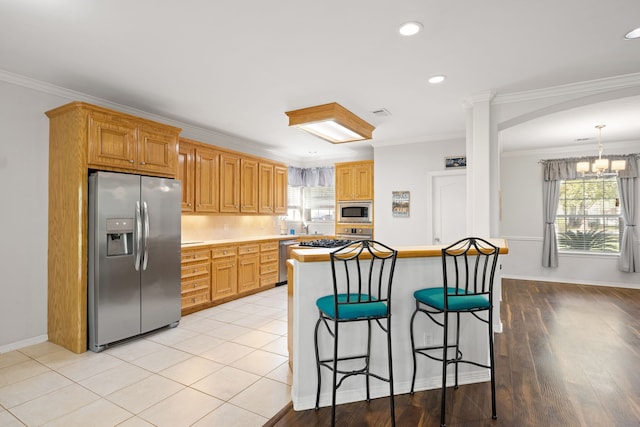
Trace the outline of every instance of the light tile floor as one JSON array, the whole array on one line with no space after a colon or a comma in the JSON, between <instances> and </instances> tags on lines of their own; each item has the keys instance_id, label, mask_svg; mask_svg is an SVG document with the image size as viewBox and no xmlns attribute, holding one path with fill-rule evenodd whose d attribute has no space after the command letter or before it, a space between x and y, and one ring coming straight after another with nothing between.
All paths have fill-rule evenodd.
<instances>
[{"instance_id":1,"label":"light tile floor","mask_svg":"<svg viewBox=\"0 0 640 427\"><path fill-rule=\"evenodd\" d=\"M288 365L287 338L287 302L286 287L282 286L183 317L178 327L161 331L98 353L75 354L57 345L47 342L0 354L0 426L126 426L207 426L242 427L261 426L290 402L291 375Z\"/></svg>"}]
</instances>

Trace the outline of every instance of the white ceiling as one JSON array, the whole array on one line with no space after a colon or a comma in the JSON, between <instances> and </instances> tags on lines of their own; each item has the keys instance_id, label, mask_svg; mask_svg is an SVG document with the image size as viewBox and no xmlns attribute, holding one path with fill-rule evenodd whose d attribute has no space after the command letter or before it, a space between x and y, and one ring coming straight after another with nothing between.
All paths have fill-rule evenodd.
<instances>
[{"instance_id":1,"label":"white ceiling","mask_svg":"<svg viewBox=\"0 0 640 427\"><path fill-rule=\"evenodd\" d=\"M0 69L195 126L237 136L262 144L274 156L309 161L357 155L362 150L371 150L371 141L334 145L288 127L285 111L336 101L376 126L373 142L381 145L463 137L465 133L464 99L481 92L508 94L640 73L640 40L626 41L622 35L640 25L640 0L486 0L482 1L376 0L233 0L1 0L0 5ZM615 140L640 140L640 95L574 109L504 130L501 140L506 149L575 144L577 138L596 137L595 124L607 123L602 135ZM425 29L415 37L401 37L397 28L406 21L420 21ZM428 85L427 78L440 72L449 78L441 85ZM376 117L371 111L385 107L392 116Z\"/></svg>"}]
</instances>

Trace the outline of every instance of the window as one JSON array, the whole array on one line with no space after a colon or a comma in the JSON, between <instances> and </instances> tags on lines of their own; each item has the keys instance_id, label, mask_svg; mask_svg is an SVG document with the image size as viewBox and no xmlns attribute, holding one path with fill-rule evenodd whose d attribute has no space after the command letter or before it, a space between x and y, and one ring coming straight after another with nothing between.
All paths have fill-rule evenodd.
<instances>
[{"instance_id":1,"label":"window","mask_svg":"<svg viewBox=\"0 0 640 427\"><path fill-rule=\"evenodd\" d=\"M300 187L288 186L288 219L294 221L334 221L335 215L335 187Z\"/></svg>"},{"instance_id":2,"label":"window","mask_svg":"<svg viewBox=\"0 0 640 427\"><path fill-rule=\"evenodd\" d=\"M584 178L568 180L561 180L560 196L556 221L557 226L556 231L559 251L585 251L593 253L619 253L623 222L618 195L617 181L615 177L606 177L602 178Z\"/></svg>"}]
</instances>

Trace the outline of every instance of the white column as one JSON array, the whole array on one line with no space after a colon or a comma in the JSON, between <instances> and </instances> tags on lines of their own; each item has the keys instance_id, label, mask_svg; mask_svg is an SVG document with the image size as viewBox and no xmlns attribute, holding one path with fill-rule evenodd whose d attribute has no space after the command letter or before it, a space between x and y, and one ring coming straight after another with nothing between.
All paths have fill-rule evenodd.
<instances>
[{"instance_id":1,"label":"white column","mask_svg":"<svg viewBox=\"0 0 640 427\"><path fill-rule=\"evenodd\" d=\"M467 127L466 144L467 166L467 231L469 235L486 238L491 237L491 122L491 101L494 95L492 92L484 92L472 96L466 100L465 105L467 109Z\"/></svg>"}]
</instances>

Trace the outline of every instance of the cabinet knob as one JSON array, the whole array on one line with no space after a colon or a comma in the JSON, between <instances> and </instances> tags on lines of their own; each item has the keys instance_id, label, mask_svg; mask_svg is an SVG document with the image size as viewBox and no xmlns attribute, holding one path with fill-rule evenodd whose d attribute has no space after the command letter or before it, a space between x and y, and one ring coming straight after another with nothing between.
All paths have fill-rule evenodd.
<instances>
[{"instance_id":1,"label":"cabinet knob","mask_svg":"<svg viewBox=\"0 0 640 427\"><path fill-rule=\"evenodd\" d=\"M131 159L128 161L132 164L135 162L133 161L135 160Z\"/></svg>"},{"instance_id":2,"label":"cabinet knob","mask_svg":"<svg viewBox=\"0 0 640 427\"><path fill-rule=\"evenodd\" d=\"M144 165L147 163L143 161L142 162L141 160L140 165Z\"/></svg>"}]
</instances>

